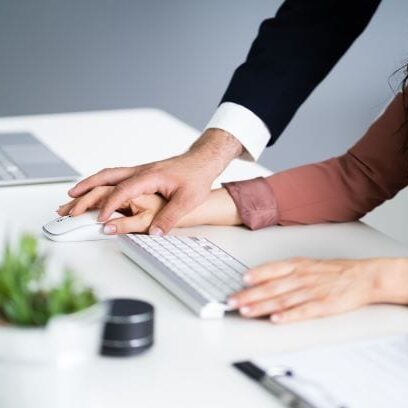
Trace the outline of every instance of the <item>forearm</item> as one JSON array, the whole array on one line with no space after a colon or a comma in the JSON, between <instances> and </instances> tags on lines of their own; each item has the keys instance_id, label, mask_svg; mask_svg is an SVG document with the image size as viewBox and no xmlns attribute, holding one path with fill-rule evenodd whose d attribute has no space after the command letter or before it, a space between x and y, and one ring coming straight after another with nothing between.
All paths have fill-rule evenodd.
<instances>
[{"instance_id":1,"label":"forearm","mask_svg":"<svg viewBox=\"0 0 408 408\"><path fill-rule=\"evenodd\" d=\"M345 155L318 163L297 167L271 176L266 179L275 197L277 212L276 223L282 225L305 224L312 224L330 222L347 222L357 220L390 197L385 194L382 185L378 185L362 171L360 162L350 154Z\"/></svg>"},{"instance_id":2,"label":"forearm","mask_svg":"<svg viewBox=\"0 0 408 408\"><path fill-rule=\"evenodd\" d=\"M206 201L184 217L180 221L177 225L179 227L188 227L196 225L240 225L242 222L236 206L232 198L225 189L221 188L222 189L213 190L209 195Z\"/></svg>"},{"instance_id":3,"label":"forearm","mask_svg":"<svg viewBox=\"0 0 408 408\"><path fill-rule=\"evenodd\" d=\"M402 124L406 121L402 95L398 94L383 113L369 128L363 138L345 154L336 158L287 170L273 175L265 179L261 178L240 182L230 183L226 185L237 206L244 224L253 229L261 228L270 225L310 224L328 222L345 222L358 219L394 195L408 184L408 151L405 147L406 143L406 131Z\"/></svg>"},{"instance_id":4,"label":"forearm","mask_svg":"<svg viewBox=\"0 0 408 408\"><path fill-rule=\"evenodd\" d=\"M252 229L256 229L275 224L285 225L300 224L312 224L326 222L345 222L355 220L362 216L376 205L384 200L382 188L378 190L374 188L372 182L358 169L359 163L351 156L346 155L323 162L297 167L268 177L225 184L225 188L212 191L205 202L183 218L177 225L181 227L197 225L237 225L244 224Z\"/></svg>"},{"instance_id":5,"label":"forearm","mask_svg":"<svg viewBox=\"0 0 408 408\"><path fill-rule=\"evenodd\" d=\"M259 178L239 182L227 183L225 186L235 202L238 211L244 224L253 230L272 225L313 224L327 222L346 222L358 219L375 205L384 200L381 188L378 196L372 182L358 171L358 165L352 157L346 155L341 157L328 160L324 162L302 166L284 171L265 178Z\"/></svg>"}]
</instances>

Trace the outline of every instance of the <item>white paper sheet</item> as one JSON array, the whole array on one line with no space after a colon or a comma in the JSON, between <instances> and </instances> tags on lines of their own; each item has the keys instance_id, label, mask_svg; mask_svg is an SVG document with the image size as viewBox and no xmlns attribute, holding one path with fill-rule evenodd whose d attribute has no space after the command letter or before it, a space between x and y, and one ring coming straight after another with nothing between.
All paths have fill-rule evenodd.
<instances>
[{"instance_id":1,"label":"white paper sheet","mask_svg":"<svg viewBox=\"0 0 408 408\"><path fill-rule=\"evenodd\" d=\"M294 377L279 377L278 380L308 399L319 407L324 408L342 407L353 408L408 408L408 335L400 335L385 338L337 346L314 349L307 351L275 354L254 360L254 363L266 370L276 371L276 367L288 368L294 372Z\"/></svg>"}]
</instances>

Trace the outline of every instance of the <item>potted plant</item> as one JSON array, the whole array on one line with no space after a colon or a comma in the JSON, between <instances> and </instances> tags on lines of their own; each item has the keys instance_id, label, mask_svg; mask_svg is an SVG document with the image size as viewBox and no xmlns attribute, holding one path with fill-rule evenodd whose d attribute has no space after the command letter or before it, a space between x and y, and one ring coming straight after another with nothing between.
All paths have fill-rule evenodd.
<instances>
[{"instance_id":1,"label":"potted plant","mask_svg":"<svg viewBox=\"0 0 408 408\"><path fill-rule=\"evenodd\" d=\"M73 405L73 396L79 396L79 389L72 390L68 388L75 386L72 381L79 378L85 363L98 353L104 319L105 307L103 303L98 303L93 290L81 284L71 271L64 270L60 279L52 283L47 272L47 257L39 251L37 240L32 236L26 234L21 237L16 245L7 244L0 259L0 407L5 408L48 407L58 408Z\"/></svg>"}]
</instances>

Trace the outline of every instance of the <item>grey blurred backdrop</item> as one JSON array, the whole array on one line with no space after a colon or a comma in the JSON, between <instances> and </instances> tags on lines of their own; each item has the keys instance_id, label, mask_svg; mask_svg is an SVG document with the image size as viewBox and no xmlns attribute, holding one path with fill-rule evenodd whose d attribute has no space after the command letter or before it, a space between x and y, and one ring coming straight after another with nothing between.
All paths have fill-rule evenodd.
<instances>
[{"instance_id":1,"label":"grey blurred backdrop","mask_svg":"<svg viewBox=\"0 0 408 408\"><path fill-rule=\"evenodd\" d=\"M167 111L198 128L205 125L218 103L235 67L243 61L262 20L274 15L282 0L217 0L198 1L176 0L168 1L142 0L40 0L30 1L0 0L0 116L137 107L157 107ZM278 142L263 155L260 162L275 171L341 153L362 133L392 95L388 82L389 77L408 57L408 3L404 0L384 0L367 29L332 72L305 103ZM370 222L399 239L405 239L408 224L404 205L408 201L400 198L371 216Z\"/></svg>"}]
</instances>

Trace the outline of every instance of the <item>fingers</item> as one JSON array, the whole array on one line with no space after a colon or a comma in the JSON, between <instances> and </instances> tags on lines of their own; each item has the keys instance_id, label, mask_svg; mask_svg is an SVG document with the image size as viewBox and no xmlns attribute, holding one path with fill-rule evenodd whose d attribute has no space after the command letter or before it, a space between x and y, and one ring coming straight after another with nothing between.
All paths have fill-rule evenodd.
<instances>
[{"instance_id":1,"label":"fingers","mask_svg":"<svg viewBox=\"0 0 408 408\"><path fill-rule=\"evenodd\" d=\"M134 216L118 218L108 222L104 227L104 234L115 234L138 233L142 233L147 232L153 217L153 213L147 211L146 211Z\"/></svg>"},{"instance_id":2,"label":"fingers","mask_svg":"<svg viewBox=\"0 0 408 408\"><path fill-rule=\"evenodd\" d=\"M297 258L286 261L272 262L246 272L245 282L252 286L231 296L229 304L235 308L245 317L254 318L268 315L274 323L286 322L305 319L331 313L330 308L333 302L326 304L325 310L321 305L327 300L328 284L320 282L318 278L326 274L328 265L321 261L303 258Z\"/></svg>"},{"instance_id":3,"label":"fingers","mask_svg":"<svg viewBox=\"0 0 408 408\"><path fill-rule=\"evenodd\" d=\"M305 303L282 312L275 313L271 315L271 321L277 324L294 322L299 321L306 320L314 318L322 317L332 313L328 307L327 302L318 300Z\"/></svg>"},{"instance_id":4,"label":"fingers","mask_svg":"<svg viewBox=\"0 0 408 408\"><path fill-rule=\"evenodd\" d=\"M151 175L146 175L142 176L135 176L129 178L115 186L110 195L106 199L104 203L102 204L98 220L102 222L106 222L114 211L120 207L126 201L130 199L134 199L143 194L153 194L158 190L157 181L155 177Z\"/></svg>"},{"instance_id":5,"label":"fingers","mask_svg":"<svg viewBox=\"0 0 408 408\"><path fill-rule=\"evenodd\" d=\"M300 260L290 260L286 261L270 262L255 268L251 269L245 273L244 278L244 282L249 285L255 285L273 279L281 278L290 274L294 271L297 264Z\"/></svg>"},{"instance_id":6,"label":"fingers","mask_svg":"<svg viewBox=\"0 0 408 408\"><path fill-rule=\"evenodd\" d=\"M73 216L79 215L91 209L97 208L104 198L109 195L113 188L104 186L105 187L97 187L86 194L64 205L59 208L58 212L60 216L68 215L69 214Z\"/></svg>"},{"instance_id":7,"label":"fingers","mask_svg":"<svg viewBox=\"0 0 408 408\"><path fill-rule=\"evenodd\" d=\"M312 290L306 289L302 289L300 290L296 290L291 292L285 293L272 299L269 299L242 307L239 311L243 316L252 318L257 317L268 315L272 315L279 312L284 311L293 307L304 303L313 300L315 295Z\"/></svg>"},{"instance_id":8,"label":"fingers","mask_svg":"<svg viewBox=\"0 0 408 408\"><path fill-rule=\"evenodd\" d=\"M57 212L60 216L64 216L68 215L72 207L75 203L76 200L72 200L67 203L60 206L59 207L57 211Z\"/></svg>"},{"instance_id":9,"label":"fingers","mask_svg":"<svg viewBox=\"0 0 408 408\"><path fill-rule=\"evenodd\" d=\"M256 317L269 315L273 323L284 323L336 314L354 309L367 303L366 298L366 277L356 265L356 261L331 260L327 261L308 259L296 259L283 262L274 262L248 272L250 273L252 286L231 297L232 306L239 309L240 313L247 317Z\"/></svg>"},{"instance_id":10,"label":"fingers","mask_svg":"<svg viewBox=\"0 0 408 408\"><path fill-rule=\"evenodd\" d=\"M293 277L289 279L285 278L275 281L264 283L244 290L232 296L229 301L230 306L237 308L249 307L252 304L275 298L280 295L287 293L305 286L305 282L303 278Z\"/></svg>"},{"instance_id":11,"label":"fingers","mask_svg":"<svg viewBox=\"0 0 408 408\"><path fill-rule=\"evenodd\" d=\"M68 193L71 197L76 198L84 194L89 191L98 186L109 185L113 185L119 183L135 174L136 169L133 167L122 167L120 168L112 168L104 169L95 174L91 176L86 178L74 186Z\"/></svg>"},{"instance_id":12,"label":"fingers","mask_svg":"<svg viewBox=\"0 0 408 408\"><path fill-rule=\"evenodd\" d=\"M73 216L79 215L91 209L98 208L100 203L102 202L105 197L107 197L112 190L112 188L101 187L97 187L90 192L76 200L69 213Z\"/></svg>"},{"instance_id":13,"label":"fingers","mask_svg":"<svg viewBox=\"0 0 408 408\"><path fill-rule=\"evenodd\" d=\"M194 208L195 202L191 200L189 196L181 191L178 191L172 196L170 200L158 213L153 220L149 232L153 235L161 235L166 234L175 226L177 222L193 208Z\"/></svg>"}]
</instances>

